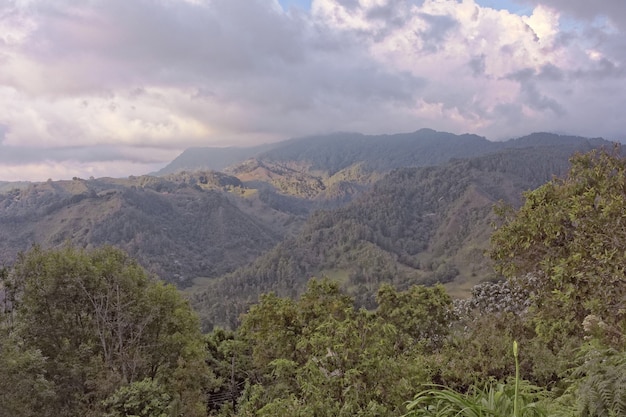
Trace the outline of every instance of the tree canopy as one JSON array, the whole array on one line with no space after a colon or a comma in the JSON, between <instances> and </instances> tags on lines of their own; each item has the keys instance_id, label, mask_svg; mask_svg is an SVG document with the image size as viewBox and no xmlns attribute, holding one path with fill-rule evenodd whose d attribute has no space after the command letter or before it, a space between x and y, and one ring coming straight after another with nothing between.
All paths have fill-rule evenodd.
<instances>
[{"instance_id":1,"label":"tree canopy","mask_svg":"<svg viewBox=\"0 0 626 417\"><path fill-rule=\"evenodd\" d=\"M100 415L107 411L123 409L126 405L119 402L129 398L135 401L139 397L127 394L147 387L158 393L160 401L168 400L166 406L188 416L203 415L202 387L209 373L204 362L204 349L197 319L175 288L150 278L142 268L122 251L107 246L91 251L68 248L46 251L36 247L21 256L12 269L4 275L4 308L2 331L15 342L12 351L2 350L2 354L19 355L27 363L30 381L46 388L38 391L46 394L45 405L46 414L55 416ZM21 410L22 415L36 414L44 415L42 410L32 409L43 405L33 400L30 410Z\"/></svg>"},{"instance_id":2,"label":"tree canopy","mask_svg":"<svg viewBox=\"0 0 626 417\"><path fill-rule=\"evenodd\" d=\"M626 159L619 156L619 147L612 152L604 150L575 155L571 160L571 168L566 178L553 180L533 191L526 193L525 203L517 212L506 208L499 208L504 222L493 234L491 255L497 271L508 277L530 274L538 317L538 331L547 335L560 329L567 333L582 335L584 317L595 315L610 329L626 321Z\"/></svg>"}]
</instances>

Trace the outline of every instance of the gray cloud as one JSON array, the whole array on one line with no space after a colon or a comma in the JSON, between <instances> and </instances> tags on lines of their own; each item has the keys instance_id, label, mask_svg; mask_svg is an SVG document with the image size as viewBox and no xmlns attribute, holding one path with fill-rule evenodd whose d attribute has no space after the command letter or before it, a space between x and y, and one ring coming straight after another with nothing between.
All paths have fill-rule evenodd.
<instances>
[{"instance_id":1,"label":"gray cloud","mask_svg":"<svg viewBox=\"0 0 626 417\"><path fill-rule=\"evenodd\" d=\"M421 13L419 16L428 24L428 29L419 32L424 42L424 49L430 52L435 52L445 44L446 35L459 24L455 19L448 16L437 15L433 15L425 13Z\"/></svg>"},{"instance_id":2,"label":"gray cloud","mask_svg":"<svg viewBox=\"0 0 626 417\"><path fill-rule=\"evenodd\" d=\"M530 68L522 69L508 76L509 79L517 81L519 83L524 99L523 103L535 110L541 111L550 110L555 116L564 116L567 110L555 99L542 92L540 81L562 81L562 79L554 68L545 65L539 73Z\"/></svg>"},{"instance_id":3,"label":"gray cloud","mask_svg":"<svg viewBox=\"0 0 626 417\"><path fill-rule=\"evenodd\" d=\"M288 19L268 7L266 2L260 0L240 1L216 0L208 4L193 4L180 1L155 2L147 0L109 0L91 2L79 8L71 7L74 2L52 1L39 6L34 13L38 26L26 48L35 58L45 60L46 64L62 66L65 71L72 71L68 64L76 64L73 81L77 89L100 90L103 84L111 88L153 82L168 84L193 83L200 79L211 78L217 80L272 71L276 66L297 63L303 61L304 41L300 23L296 17Z\"/></svg>"},{"instance_id":4,"label":"gray cloud","mask_svg":"<svg viewBox=\"0 0 626 417\"><path fill-rule=\"evenodd\" d=\"M616 24L622 27L626 27L626 2L619 0L518 0L520 3L529 4L534 6L541 5L552 7L562 12L570 15L578 19L592 20L598 17L604 17L609 19Z\"/></svg>"},{"instance_id":5,"label":"gray cloud","mask_svg":"<svg viewBox=\"0 0 626 417\"><path fill-rule=\"evenodd\" d=\"M127 160L135 163L148 164L161 162L160 158L156 157L149 152L136 152L136 150L117 146L113 146L97 145L99 146L79 147L66 147L38 148L15 146L3 146L0 155L0 164L15 165L39 163L47 161L80 161L85 163L108 162Z\"/></svg>"},{"instance_id":6,"label":"gray cloud","mask_svg":"<svg viewBox=\"0 0 626 417\"><path fill-rule=\"evenodd\" d=\"M592 17L611 13L616 20L620 12L607 2L590 8L581 3L546 2L581 20L579 25L560 27L544 12L524 17L453 0L436 2L393 0L370 2L351 0L315 0L311 13L281 10L276 3L265 0L132 0L93 0L85 3L68 0L8 0L0 5L0 102L0 164L79 161L92 167L100 162L111 170L120 160L132 168L166 161L188 146L217 145L245 145L338 130L385 133L428 127L457 132L473 132L493 138L516 136L535 130L557 130L596 136L613 134L623 127L618 111L626 96L622 88L626 58L626 39L622 31ZM604 117L607 123L595 123L594 118Z\"/></svg>"},{"instance_id":7,"label":"gray cloud","mask_svg":"<svg viewBox=\"0 0 626 417\"><path fill-rule=\"evenodd\" d=\"M486 58L484 54L479 55L481 56L475 56L471 58L468 64L472 72L475 77L483 76L485 74L486 64Z\"/></svg>"}]
</instances>

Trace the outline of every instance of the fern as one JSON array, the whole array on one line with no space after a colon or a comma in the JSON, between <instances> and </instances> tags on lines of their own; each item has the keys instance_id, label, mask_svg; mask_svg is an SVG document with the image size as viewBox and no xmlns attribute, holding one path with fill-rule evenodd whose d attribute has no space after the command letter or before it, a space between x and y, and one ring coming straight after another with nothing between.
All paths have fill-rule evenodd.
<instances>
[{"instance_id":1,"label":"fern","mask_svg":"<svg viewBox=\"0 0 626 417\"><path fill-rule=\"evenodd\" d=\"M600 351L594 350L585 355L585 362L574 372L574 376L581 377L578 387L578 401L582 417L614 417L626 415L626 352L618 352L612 349Z\"/></svg>"}]
</instances>

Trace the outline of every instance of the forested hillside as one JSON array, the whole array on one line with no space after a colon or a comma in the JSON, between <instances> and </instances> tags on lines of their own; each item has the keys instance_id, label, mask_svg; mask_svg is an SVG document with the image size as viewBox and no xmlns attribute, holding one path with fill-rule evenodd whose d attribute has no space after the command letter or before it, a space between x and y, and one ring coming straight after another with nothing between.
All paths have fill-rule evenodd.
<instances>
[{"instance_id":1,"label":"forested hillside","mask_svg":"<svg viewBox=\"0 0 626 417\"><path fill-rule=\"evenodd\" d=\"M186 151L160 172L191 171L201 169L222 170L240 179L245 187L258 190L262 201L276 210L297 215L305 215L318 209L328 209L342 206L394 169L409 167L436 166L458 158L469 158L510 149L555 147L552 152L566 158L576 151L585 151L603 146L611 146L606 140L542 133L537 133L503 142L491 142L479 136L467 134L459 135L427 129L422 129L415 132L389 135L365 135L353 133L338 133L327 135L298 138L255 148L196 148Z\"/></svg>"},{"instance_id":2,"label":"forested hillside","mask_svg":"<svg viewBox=\"0 0 626 417\"><path fill-rule=\"evenodd\" d=\"M424 129L407 134L373 136L342 134L296 139L244 151L232 148L220 151L192 149L172 163L170 168L225 163L254 154L254 158L233 164L223 173L212 171L181 171L159 177L144 176L121 179L79 179L28 184L19 184L0 195L0 260L9 266L19 253L37 243L46 249L68 243L87 248L109 243L127 251L148 270L181 287L189 287L206 328L219 324L234 327L240 314L264 292L273 290L282 295L297 296L310 276L328 276L338 280L359 305L372 307L377 286L383 281L405 288L411 284L445 282L454 295L465 296L474 283L494 276L483 255L490 231L493 204L499 200L519 204L522 193L565 171L570 154L605 145L607 141L540 133L498 144L473 135L456 135Z\"/></svg>"},{"instance_id":3,"label":"forested hillside","mask_svg":"<svg viewBox=\"0 0 626 417\"><path fill-rule=\"evenodd\" d=\"M168 173L186 170L191 171L200 169L225 170L230 172L249 171L247 165L268 165L280 167L319 177L324 181L341 171L358 165L362 175L367 175L373 172L384 173L396 168L407 167L432 166L445 163L454 158L468 158L513 148L542 147L561 147L563 151L571 154L575 148L583 151L609 144L606 140L544 133L534 133L530 135L502 142L493 142L472 134L457 135L426 129L422 129L415 132L389 135L364 135L356 133L336 133L327 135L296 138L263 147L249 148L194 148L186 151L168 165L162 172ZM236 160L237 151L240 159ZM231 164L224 165L225 160Z\"/></svg>"},{"instance_id":4,"label":"forested hillside","mask_svg":"<svg viewBox=\"0 0 626 417\"><path fill-rule=\"evenodd\" d=\"M259 153L269 149L275 145L261 145L261 146L242 148L228 147L224 148L210 147L199 147L187 149L173 161L159 171L152 174L155 176L164 176L184 171L201 171L206 170L221 171L229 166L249 158Z\"/></svg>"},{"instance_id":5,"label":"forested hillside","mask_svg":"<svg viewBox=\"0 0 626 417\"><path fill-rule=\"evenodd\" d=\"M273 217L253 216L242 211L229 196L245 191L237 178L214 172L197 172L192 174L180 173L166 178L148 177L135 177L127 179L75 179L71 181L53 181L32 184L23 190L15 189L0 196L0 258L4 264L11 264L20 251L25 251L35 244L45 247L57 247L69 243L87 248L107 244L114 245L127 251L147 268L169 282L184 285L197 276L215 276L228 272L253 260L278 242L284 231L281 227L272 225Z\"/></svg>"},{"instance_id":6,"label":"forested hillside","mask_svg":"<svg viewBox=\"0 0 626 417\"><path fill-rule=\"evenodd\" d=\"M69 247L48 251L35 248L22 255L13 267L0 270L2 308L0 314L0 415L15 416L223 416L359 416L454 417L562 416L579 417L620 416L626 414L624 382L626 367L626 279L624 272L626 233L622 220L626 197L626 161L616 153L597 152L575 156L568 174L529 192L520 208L500 206L489 251L495 270L508 279L474 286L470 299L454 301L443 286L412 285L402 291L388 283L377 285L372 309L359 308L356 301L331 280L309 280L298 297L280 297L273 293L265 294L241 318L241 323L231 331L216 329L203 336L193 312L173 287L151 280L142 268L120 250L107 246L87 251ZM501 157L474 162L474 169L495 172ZM448 196L455 193L454 187L447 187Z\"/></svg>"},{"instance_id":7,"label":"forested hillside","mask_svg":"<svg viewBox=\"0 0 626 417\"><path fill-rule=\"evenodd\" d=\"M352 203L338 209L317 211L308 220L298 235L287 239L251 264L208 284L204 293L194 296L194 304L208 327L215 324L234 326L238 315L263 292L274 291L279 295L294 297L301 293L310 277L328 276L339 280L347 292L356 299L358 305L372 307L376 290L381 283L391 283L402 289L414 284L453 283L459 294L467 293L472 285L495 276L484 254L494 221L493 206L500 200L519 206L522 194L567 171L569 156L558 147L512 149L472 159L459 159L442 166L398 169L390 173Z\"/></svg>"}]
</instances>

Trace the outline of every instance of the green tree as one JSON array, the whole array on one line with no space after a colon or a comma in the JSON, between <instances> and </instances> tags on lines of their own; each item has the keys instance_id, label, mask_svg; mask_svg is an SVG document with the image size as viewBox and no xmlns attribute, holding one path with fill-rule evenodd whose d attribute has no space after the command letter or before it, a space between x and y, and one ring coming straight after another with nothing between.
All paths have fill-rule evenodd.
<instances>
[{"instance_id":1,"label":"green tree","mask_svg":"<svg viewBox=\"0 0 626 417\"><path fill-rule=\"evenodd\" d=\"M173 287L149 278L145 271L123 252L111 247L104 247L90 251L80 250L68 246L62 249L46 251L36 247L20 257L5 281L9 309L5 313L7 331L21 343L21 350L40 352L46 359L42 366L45 375L54 385L54 398L46 406L60 416L101 414L102 402L121 387L146 379L153 381L171 397L172 406L187 416L204 415L202 388L208 373L204 360L204 347L197 319L186 302Z\"/></svg>"},{"instance_id":2,"label":"green tree","mask_svg":"<svg viewBox=\"0 0 626 417\"><path fill-rule=\"evenodd\" d=\"M241 396L249 371L252 370L250 348L235 332L217 328L205 336L205 340L207 352L207 362L215 377L207 386L209 412L213 414L220 412L232 411L236 406L236 400Z\"/></svg>"},{"instance_id":3,"label":"green tree","mask_svg":"<svg viewBox=\"0 0 626 417\"><path fill-rule=\"evenodd\" d=\"M432 351L442 345L450 330L451 323L454 318L452 299L441 284L433 287L413 286L407 290L399 292L389 284L382 284L378 291L377 297L378 306L377 315L383 321L396 327L396 342L398 349L417 348Z\"/></svg>"},{"instance_id":4,"label":"green tree","mask_svg":"<svg viewBox=\"0 0 626 417\"><path fill-rule=\"evenodd\" d=\"M104 417L125 417L129 416L138 417L168 417L172 416L172 412L173 404L171 396L165 392L162 386L158 384L155 380L147 378L141 381L136 381L128 385L121 386L108 398L102 403L106 411Z\"/></svg>"},{"instance_id":5,"label":"green tree","mask_svg":"<svg viewBox=\"0 0 626 417\"><path fill-rule=\"evenodd\" d=\"M249 383L240 400L239 415L274 416L278 415L361 416L396 415L404 411L404 402L417 386L429 380L429 368L415 350L398 348L395 337L398 330L394 325L378 317L376 312L355 309L353 299L342 293L337 283L326 280L311 280L306 293L296 302L271 295L262 296L261 302L245 315L240 330L240 337L250 345L254 365Z\"/></svg>"},{"instance_id":6,"label":"green tree","mask_svg":"<svg viewBox=\"0 0 626 417\"><path fill-rule=\"evenodd\" d=\"M45 368L45 359L40 352L30 349L21 349L17 340L3 329L0 333L0 417L24 417L55 416L54 412L47 409L47 402L55 400L55 395L52 382L46 379Z\"/></svg>"},{"instance_id":7,"label":"green tree","mask_svg":"<svg viewBox=\"0 0 626 417\"><path fill-rule=\"evenodd\" d=\"M557 344L573 336L583 337L583 319L593 313L609 326L620 328L626 320L626 217L623 212L626 205L626 160L619 155L617 146L612 153L604 150L575 155L571 160L571 169L565 178L553 180L535 190L525 194L525 204L517 211L501 207L502 224L493 234L491 255L497 271L508 277L531 274L534 295L537 331L540 336Z\"/></svg>"}]
</instances>

